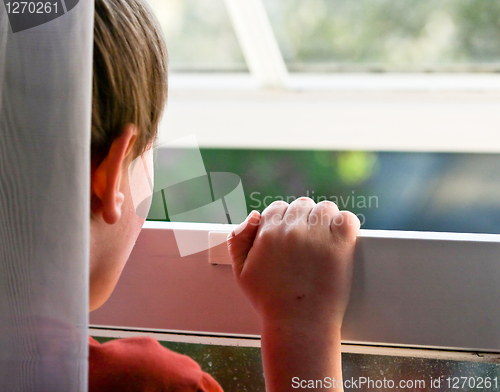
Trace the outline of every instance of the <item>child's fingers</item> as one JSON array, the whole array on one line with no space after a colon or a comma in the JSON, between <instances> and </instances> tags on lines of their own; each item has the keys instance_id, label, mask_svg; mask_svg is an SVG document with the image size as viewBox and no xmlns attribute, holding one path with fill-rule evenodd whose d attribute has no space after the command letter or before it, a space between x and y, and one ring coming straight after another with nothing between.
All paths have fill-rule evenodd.
<instances>
[{"instance_id":1,"label":"child's fingers","mask_svg":"<svg viewBox=\"0 0 500 392\"><path fill-rule=\"evenodd\" d=\"M339 212L339 210L336 204L330 201L322 201L318 203L314 207L309 216L308 222L311 229L320 226L324 228L328 228L330 226L333 219Z\"/></svg>"},{"instance_id":2,"label":"child's fingers","mask_svg":"<svg viewBox=\"0 0 500 392\"><path fill-rule=\"evenodd\" d=\"M330 225L330 229L333 235L337 236L339 240L347 242L354 242L359 232L360 226L360 222L357 216L351 212L347 211L340 211L332 220Z\"/></svg>"},{"instance_id":3,"label":"child's fingers","mask_svg":"<svg viewBox=\"0 0 500 392\"><path fill-rule=\"evenodd\" d=\"M274 201L263 211L262 215L262 219L264 223L269 223L276 224L280 223L284 215L289 207L288 203L281 201Z\"/></svg>"},{"instance_id":4,"label":"child's fingers","mask_svg":"<svg viewBox=\"0 0 500 392\"><path fill-rule=\"evenodd\" d=\"M315 206L316 204L312 199L305 197L301 197L292 202L284 215L283 219L288 226L295 223L307 223L309 215Z\"/></svg>"},{"instance_id":5,"label":"child's fingers","mask_svg":"<svg viewBox=\"0 0 500 392\"><path fill-rule=\"evenodd\" d=\"M238 277L249 252L252 246L259 227L261 217L259 211L252 211L244 222L239 225L234 231L229 234L227 240L229 253L233 261L233 266Z\"/></svg>"}]
</instances>

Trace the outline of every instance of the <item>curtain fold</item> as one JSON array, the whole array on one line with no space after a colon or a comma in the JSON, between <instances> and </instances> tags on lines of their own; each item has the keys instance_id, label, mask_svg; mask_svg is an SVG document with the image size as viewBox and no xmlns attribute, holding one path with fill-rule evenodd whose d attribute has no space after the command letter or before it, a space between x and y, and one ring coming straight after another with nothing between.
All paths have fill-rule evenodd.
<instances>
[{"instance_id":1,"label":"curtain fold","mask_svg":"<svg viewBox=\"0 0 500 392\"><path fill-rule=\"evenodd\" d=\"M0 391L87 391L88 323L88 278L90 137L93 21L93 0L80 0L72 9L51 20L30 28L14 32L6 1L0 8Z\"/></svg>"}]
</instances>

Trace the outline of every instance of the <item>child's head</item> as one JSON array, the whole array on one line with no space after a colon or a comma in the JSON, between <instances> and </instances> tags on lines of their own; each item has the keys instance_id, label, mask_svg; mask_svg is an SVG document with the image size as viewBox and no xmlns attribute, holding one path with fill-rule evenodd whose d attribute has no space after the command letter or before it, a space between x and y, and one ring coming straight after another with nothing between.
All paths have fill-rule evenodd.
<instances>
[{"instance_id":1,"label":"child's head","mask_svg":"<svg viewBox=\"0 0 500 392\"><path fill-rule=\"evenodd\" d=\"M167 99L167 85L166 48L156 19L146 4L139 0L96 0L95 7L93 77L92 116L92 157L98 159L103 158L111 146L111 142L119 136L126 124L131 123L137 127L138 133L134 148L134 155L138 156L150 145L156 136L159 122Z\"/></svg>"},{"instance_id":2,"label":"child's head","mask_svg":"<svg viewBox=\"0 0 500 392\"><path fill-rule=\"evenodd\" d=\"M92 118L91 153L91 212L90 277L90 310L99 307L110 295L119 277L142 226L144 220L136 215L131 196L128 174L128 166L133 159L143 153L151 147L157 134L158 126L167 99L167 84L166 49L158 23L147 5L140 0L95 0Z\"/></svg>"}]
</instances>

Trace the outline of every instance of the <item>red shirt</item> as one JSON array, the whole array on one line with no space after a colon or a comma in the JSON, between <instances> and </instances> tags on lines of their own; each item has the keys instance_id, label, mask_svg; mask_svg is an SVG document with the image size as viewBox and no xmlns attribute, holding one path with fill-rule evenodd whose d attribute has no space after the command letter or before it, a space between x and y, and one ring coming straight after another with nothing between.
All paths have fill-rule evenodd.
<instances>
[{"instance_id":1,"label":"red shirt","mask_svg":"<svg viewBox=\"0 0 500 392\"><path fill-rule=\"evenodd\" d=\"M176 353L160 345L158 341L149 337L135 337L123 339L118 339L101 344L89 336L89 392L179 392L222 392L222 388L210 375L202 371L199 365L193 360L187 356Z\"/></svg>"}]
</instances>

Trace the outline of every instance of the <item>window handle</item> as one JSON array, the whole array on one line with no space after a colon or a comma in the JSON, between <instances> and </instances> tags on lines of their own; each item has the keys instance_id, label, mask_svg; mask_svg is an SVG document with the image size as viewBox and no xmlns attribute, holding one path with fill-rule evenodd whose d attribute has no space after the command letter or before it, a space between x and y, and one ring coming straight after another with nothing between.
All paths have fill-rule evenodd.
<instances>
[{"instance_id":1,"label":"window handle","mask_svg":"<svg viewBox=\"0 0 500 392\"><path fill-rule=\"evenodd\" d=\"M227 237L230 232L228 231L223 232L219 231L208 231L209 255L208 259L210 264L215 265L231 265L232 263L228 250L227 243Z\"/></svg>"}]
</instances>

